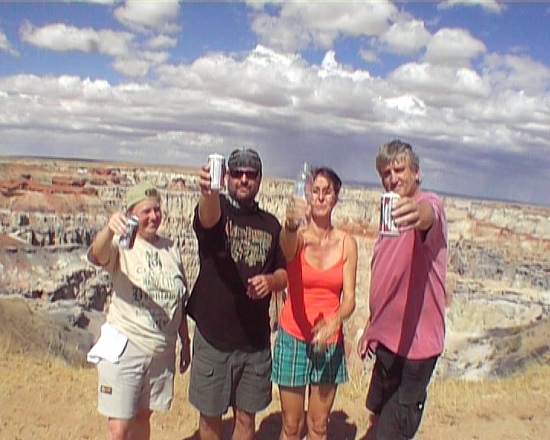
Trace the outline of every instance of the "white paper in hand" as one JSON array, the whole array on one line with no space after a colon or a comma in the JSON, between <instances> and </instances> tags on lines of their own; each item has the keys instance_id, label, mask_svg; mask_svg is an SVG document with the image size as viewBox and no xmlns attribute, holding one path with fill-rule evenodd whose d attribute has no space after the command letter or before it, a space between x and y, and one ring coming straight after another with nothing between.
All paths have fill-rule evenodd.
<instances>
[{"instance_id":1,"label":"white paper in hand","mask_svg":"<svg viewBox=\"0 0 550 440\"><path fill-rule=\"evenodd\" d=\"M119 359L127 344L128 338L119 332L108 323L102 325L99 339L87 354L87 358L88 362L96 364L102 359L106 360L112 363L118 363Z\"/></svg>"}]
</instances>

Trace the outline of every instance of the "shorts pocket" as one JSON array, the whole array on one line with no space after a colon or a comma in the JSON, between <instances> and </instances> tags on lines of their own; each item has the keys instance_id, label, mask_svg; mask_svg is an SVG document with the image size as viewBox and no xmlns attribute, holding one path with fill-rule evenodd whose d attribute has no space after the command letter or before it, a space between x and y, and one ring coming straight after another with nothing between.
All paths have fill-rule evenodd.
<instances>
[{"instance_id":1,"label":"shorts pocket","mask_svg":"<svg viewBox=\"0 0 550 440\"><path fill-rule=\"evenodd\" d=\"M268 360L264 361L254 364L253 369L257 376L262 377L267 376L270 374L272 365L271 363L271 359L266 359Z\"/></svg>"},{"instance_id":2,"label":"shorts pocket","mask_svg":"<svg viewBox=\"0 0 550 440\"><path fill-rule=\"evenodd\" d=\"M435 363L435 358L433 359L418 361L407 361L404 365L401 384L398 391L398 401L400 408L400 413L399 420L402 431L408 438L413 438L419 427L422 417L427 396L427 387L431 377Z\"/></svg>"},{"instance_id":3,"label":"shorts pocket","mask_svg":"<svg viewBox=\"0 0 550 440\"><path fill-rule=\"evenodd\" d=\"M417 431L420 425L422 417L425 404L425 399L414 403L400 404L398 417L401 431L405 436L407 438L413 438Z\"/></svg>"},{"instance_id":4,"label":"shorts pocket","mask_svg":"<svg viewBox=\"0 0 550 440\"><path fill-rule=\"evenodd\" d=\"M201 359L202 358L195 357L191 363L191 373L194 377L207 379L211 378L214 374L214 366L211 364Z\"/></svg>"},{"instance_id":5,"label":"shorts pocket","mask_svg":"<svg viewBox=\"0 0 550 440\"><path fill-rule=\"evenodd\" d=\"M272 367L270 355L268 359L261 359L257 362L252 365L252 369L249 370L251 384L252 384L257 393L262 394L262 395L270 392L271 388L271 371Z\"/></svg>"}]
</instances>

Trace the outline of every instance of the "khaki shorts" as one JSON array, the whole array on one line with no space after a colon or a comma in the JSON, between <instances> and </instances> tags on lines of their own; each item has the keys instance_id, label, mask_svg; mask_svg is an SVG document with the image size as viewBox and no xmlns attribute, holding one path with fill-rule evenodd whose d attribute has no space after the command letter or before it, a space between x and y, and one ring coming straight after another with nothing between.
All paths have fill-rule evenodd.
<instances>
[{"instance_id":1,"label":"khaki shorts","mask_svg":"<svg viewBox=\"0 0 550 440\"><path fill-rule=\"evenodd\" d=\"M189 401L194 406L204 415L208 417L216 417L225 414L230 406L232 406L249 413L255 413L266 408L272 400L272 390L270 378L271 370L271 352L270 348L250 353L237 350L229 352L222 352L210 345L195 327L193 342L193 353L191 365L189 392Z\"/></svg>"},{"instance_id":2,"label":"khaki shorts","mask_svg":"<svg viewBox=\"0 0 550 440\"><path fill-rule=\"evenodd\" d=\"M175 356L174 352L170 351L163 355L151 356L144 355L135 345L129 341L117 364L102 360L97 364L98 378L98 412L108 417L126 420L132 419L137 413L138 407L152 410L163 411L170 409L174 393L174 382Z\"/></svg>"}]
</instances>

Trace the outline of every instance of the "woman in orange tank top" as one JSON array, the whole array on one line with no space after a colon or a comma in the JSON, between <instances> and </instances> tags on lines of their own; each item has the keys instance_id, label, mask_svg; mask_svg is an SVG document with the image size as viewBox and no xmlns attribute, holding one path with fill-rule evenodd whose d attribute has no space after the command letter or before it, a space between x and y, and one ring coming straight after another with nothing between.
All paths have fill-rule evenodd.
<instances>
[{"instance_id":1,"label":"woman in orange tank top","mask_svg":"<svg viewBox=\"0 0 550 440\"><path fill-rule=\"evenodd\" d=\"M308 201L294 196L287 209L286 220L280 237L281 247L287 259L288 293L279 321L279 331L274 345L272 379L279 387L283 420L280 440L300 439L305 421L305 395L308 388L307 428L307 440L328 439L328 417L334 401L338 384L347 381L347 375L342 327L343 321L349 317L355 308L355 298L357 255L357 242L352 236L332 225L332 213L338 199L342 181L331 168L321 167L314 170L311 194Z\"/></svg>"}]
</instances>

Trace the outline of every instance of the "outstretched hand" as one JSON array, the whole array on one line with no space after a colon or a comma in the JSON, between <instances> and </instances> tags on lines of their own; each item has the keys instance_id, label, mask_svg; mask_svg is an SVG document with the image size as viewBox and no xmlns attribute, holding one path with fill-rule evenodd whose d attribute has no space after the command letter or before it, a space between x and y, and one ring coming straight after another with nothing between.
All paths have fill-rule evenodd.
<instances>
[{"instance_id":1,"label":"outstretched hand","mask_svg":"<svg viewBox=\"0 0 550 440\"><path fill-rule=\"evenodd\" d=\"M121 236L123 236L126 232L127 217L121 212L117 211L112 214L109 220L108 225L109 228L112 233Z\"/></svg>"},{"instance_id":2,"label":"outstretched hand","mask_svg":"<svg viewBox=\"0 0 550 440\"><path fill-rule=\"evenodd\" d=\"M292 196L286 209L286 219L295 224L304 224L309 221L310 213L310 208L307 202L307 200L302 197L296 196Z\"/></svg>"}]
</instances>

